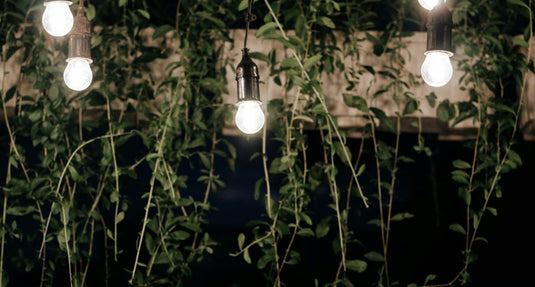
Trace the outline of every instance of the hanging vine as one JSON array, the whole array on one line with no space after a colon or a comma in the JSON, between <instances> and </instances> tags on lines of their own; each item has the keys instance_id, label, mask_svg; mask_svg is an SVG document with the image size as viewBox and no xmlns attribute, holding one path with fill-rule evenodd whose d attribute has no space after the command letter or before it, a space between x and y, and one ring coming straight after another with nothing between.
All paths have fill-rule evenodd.
<instances>
[{"instance_id":1,"label":"hanging vine","mask_svg":"<svg viewBox=\"0 0 535 287\"><path fill-rule=\"evenodd\" d=\"M416 26L426 22L416 1L351 1L319 0L300 1L196 0L158 1L147 0L85 1L85 13L92 26L93 85L84 92L72 92L61 80L68 48L66 38L53 38L42 29L42 0L0 0L0 90L3 134L0 138L1 180L0 286L10 286L21 280L12 274L27 273L32 286L184 286L221 247L210 231L210 216L220 207L212 203L213 193L227 190L227 180L220 175L235 168L238 151L233 144L234 137L227 134L235 107L224 100L229 93L226 73L237 65L227 55L235 47L232 30L242 28L244 10L254 2L255 23L254 38L281 46L266 53L251 51L251 57L266 67L270 74L261 75L262 84L274 84L282 93L265 102L266 122L258 151L250 159L261 158L257 168L264 170L251 191L264 204L258 219L239 229L236 249L228 256L241 258L265 275L265 285L280 287L293 285L293 273L311 260L310 249L320 249L333 260L318 274L309 274L299 283L308 286L466 286L477 283L471 272L480 252L485 252L487 217L499 215L496 204L506 192L501 180L524 163L518 150L520 117L532 68L533 4L531 0L479 1L449 1L454 23L455 64L462 74L458 85L470 98L455 103L431 93L422 96L413 91L423 83L407 64L413 61L409 42ZM396 241L404 227L427 214L416 213L403 203L403 172L422 160L434 161L435 149L423 132L424 104L436 110L436 118L449 128L468 123L476 127L474 137L463 144L465 153L444 164L452 171L448 187L458 193L461 210L445 229L459 237L459 253L450 255L458 265L427 273L425 278L413 278L400 272ZM342 100L363 126L357 130L345 129L343 119L332 111ZM344 77L344 91L332 91L324 83L328 77ZM370 65L368 56L378 61Z\"/></svg>"}]
</instances>

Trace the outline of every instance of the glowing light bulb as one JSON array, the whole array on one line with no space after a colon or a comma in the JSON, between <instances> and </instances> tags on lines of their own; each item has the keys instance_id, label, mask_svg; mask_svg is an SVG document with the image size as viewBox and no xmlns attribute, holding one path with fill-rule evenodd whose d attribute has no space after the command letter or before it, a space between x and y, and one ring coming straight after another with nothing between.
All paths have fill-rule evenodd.
<instances>
[{"instance_id":1,"label":"glowing light bulb","mask_svg":"<svg viewBox=\"0 0 535 287\"><path fill-rule=\"evenodd\" d=\"M42 18L42 23L44 28L46 32L53 36L58 37L64 36L70 32L73 26L74 20L73 15L69 7L73 3L70 1L49 1L44 3L45 9Z\"/></svg>"},{"instance_id":2,"label":"glowing light bulb","mask_svg":"<svg viewBox=\"0 0 535 287\"><path fill-rule=\"evenodd\" d=\"M237 102L238 108L235 118L235 122L239 130L246 134L254 134L261 130L264 126L265 120L264 114L261 107L261 102L252 100L245 101Z\"/></svg>"},{"instance_id":3,"label":"glowing light bulb","mask_svg":"<svg viewBox=\"0 0 535 287\"><path fill-rule=\"evenodd\" d=\"M81 91L87 88L92 83L93 74L90 67L91 59L78 57L67 59L68 64L64 72L64 81L67 86L71 89L77 91Z\"/></svg>"},{"instance_id":4,"label":"glowing light bulb","mask_svg":"<svg viewBox=\"0 0 535 287\"><path fill-rule=\"evenodd\" d=\"M450 58L453 54L449 52L441 51L430 51L426 53L426 58L423 63L421 68L421 72L423 80L430 86L435 87L441 87L447 84L451 80L453 73L453 68L451 63Z\"/></svg>"},{"instance_id":5,"label":"glowing light bulb","mask_svg":"<svg viewBox=\"0 0 535 287\"><path fill-rule=\"evenodd\" d=\"M418 0L419 4L424 8L428 10L431 10L435 7L440 3L440 1L446 2L446 0Z\"/></svg>"}]
</instances>

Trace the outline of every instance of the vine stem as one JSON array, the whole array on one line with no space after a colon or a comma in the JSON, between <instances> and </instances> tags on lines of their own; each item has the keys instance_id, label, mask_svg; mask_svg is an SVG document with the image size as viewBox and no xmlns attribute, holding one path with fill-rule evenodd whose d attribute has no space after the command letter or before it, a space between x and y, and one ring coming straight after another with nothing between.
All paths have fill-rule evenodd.
<instances>
[{"instance_id":1,"label":"vine stem","mask_svg":"<svg viewBox=\"0 0 535 287\"><path fill-rule=\"evenodd\" d=\"M267 128L265 124L263 129L262 144L262 157L264 174L266 185L266 195L267 209L268 217L272 219L272 204L270 183L269 176L269 172L267 162L268 161L267 154Z\"/></svg>"},{"instance_id":2,"label":"vine stem","mask_svg":"<svg viewBox=\"0 0 535 287\"><path fill-rule=\"evenodd\" d=\"M176 104L176 100L171 102L172 104L169 110L169 113L166 119L163 131L162 132L162 137L157 148L157 157L152 175L150 182L150 188L147 201L143 223L139 239L138 240L138 245L135 259L131 277L128 283L132 285L136 272L142 245L147 224L149 211L155 185L156 175L158 171L160 165L163 158L163 146L165 142L166 137L168 128L170 124L172 112Z\"/></svg>"},{"instance_id":3,"label":"vine stem","mask_svg":"<svg viewBox=\"0 0 535 287\"><path fill-rule=\"evenodd\" d=\"M343 151L347 161L351 162L349 154L345 146L345 142L331 114L328 109L327 105L323 96L315 87L312 87L315 96L320 102L323 108L327 115L330 124L333 127L336 134L339 139L344 145ZM289 40L282 26L272 8L268 0L265 0L266 5L269 9L270 13L275 21L282 36L285 40ZM369 208L369 205L358 180L357 175L355 170L351 164L349 164L352 174L354 178L360 194L362 201L366 208ZM311 80L309 75L304 68L304 66L300 58L296 53L295 49L291 49L292 54L298 63L306 78L309 82Z\"/></svg>"},{"instance_id":4,"label":"vine stem","mask_svg":"<svg viewBox=\"0 0 535 287\"><path fill-rule=\"evenodd\" d=\"M368 110L368 118L370 119L370 123L372 136L372 140L374 148L377 178L377 190L379 210L380 220L381 238L382 248L384 260L384 271L387 277L387 283L389 282L388 277L388 268L387 259L385 256L387 253L387 245L385 231L385 220L383 198L382 193L380 161L377 155L379 154L378 148L378 144L376 132L375 123L371 114L371 110ZM382 277L382 270L379 275Z\"/></svg>"},{"instance_id":5,"label":"vine stem","mask_svg":"<svg viewBox=\"0 0 535 287\"><path fill-rule=\"evenodd\" d=\"M467 233L466 231L465 262L463 268L449 283L433 285L426 285L422 287L439 287L452 286L461 276L463 274L467 272L470 261L469 260L470 255L473 245L477 238L477 234L487 207L494 192L501 173L507 159L512 148L513 142L512 139L506 148L503 156L495 170L496 172L493 178L491 186L487 194L484 199L482 210L477 224L475 224L471 237L469 231L469 207L467 207ZM519 104L515 116L515 122L511 136L513 140L518 130L518 125L524 100L527 83L527 74L529 73L529 69L525 68L520 94ZM528 7L527 6L530 22L530 36L528 40L527 63L529 63L531 56L531 52L533 48L532 44L533 34L533 21L532 0L530 0ZM473 163L472 170L472 175L474 172L475 163ZM479 138L479 128L478 130L478 140Z\"/></svg>"},{"instance_id":6,"label":"vine stem","mask_svg":"<svg viewBox=\"0 0 535 287\"><path fill-rule=\"evenodd\" d=\"M6 58L7 44L2 48L2 86L1 88L2 92L1 97L4 120L8 133L10 140L10 155L13 150L17 157L26 180L29 184L30 179L26 169L24 163L23 159L20 154L15 143L15 138L10 125L7 110L5 99L6 95L6 89L5 85L6 81ZM2 224L1 228L2 233L0 245L0 287L3 286L4 268L3 270L4 260L5 238L6 229L5 228L7 212L7 204L8 196L4 193L4 197L2 213L2 218L1 220ZM8 161L8 166L7 170L6 183L10 182L11 174L10 176L11 168L11 163L12 162ZM1 14L4 21L5 21L5 14ZM4 1L5 6L7 6L7 1ZM9 33L12 28L10 28L8 32Z\"/></svg>"},{"instance_id":7,"label":"vine stem","mask_svg":"<svg viewBox=\"0 0 535 287\"><path fill-rule=\"evenodd\" d=\"M114 259L117 263L118 245L118 213L120 201L119 198L120 194L119 179L119 173L116 155L115 144L113 134L113 130L111 122L111 105L107 91L106 93L107 113L108 125L110 136L109 141L110 139L110 146L112 154L113 161L114 167L115 185L115 189L117 193L117 201L115 205L114 222ZM106 64L103 68L104 75L106 71Z\"/></svg>"},{"instance_id":8,"label":"vine stem","mask_svg":"<svg viewBox=\"0 0 535 287\"><path fill-rule=\"evenodd\" d=\"M61 196L62 197L59 191L62 184L63 179L71 162L77 153L83 148L89 144L102 139L106 139L112 136L116 137L129 135L133 133L133 131L128 132L120 133L112 135L105 135L96 137L84 142L77 147L73 152L69 158L60 176L57 188L56 187L55 193L61 200ZM46 237L51 218L51 215L55 205L55 201L53 201L51 207L43 233L43 237L38 257L40 258L43 250L46 243Z\"/></svg>"},{"instance_id":9,"label":"vine stem","mask_svg":"<svg viewBox=\"0 0 535 287\"><path fill-rule=\"evenodd\" d=\"M203 200L203 204L207 204L209 197L210 191L212 190L212 186L214 178L215 155L216 146L218 142L217 137L217 133L214 131L212 134L212 143L210 153L210 167L209 176L206 187ZM195 252L195 250L199 234L199 232L195 232L193 241L191 247L191 254Z\"/></svg>"},{"instance_id":10,"label":"vine stem","mask_svg":"<svg viewBox=\"0 0 535 287\"><path fill-rule=\"evenodd\" d=\"M339 231L339 236L340 244L342 259L340 264L345 272L347 268L346 265L344 243L344 239L339 204L338 191L337 187L336 182L332 174L328 173L329 189L330 187L331 195L335 203L335 208L337 216L337 223ZM324 163L327 165L329 164L329 159L327 153L327 147L323 148ZM332 151L330 151L331 159L331 167L334 171L335 166L334 165L334 155ZM332 142L332 132L329 124L327 126L329 130L328 136L331 144ZM323 130L324 129L320 129L320 135L323 143L325 141L325 136ZM339 272L337 272L337 279L338 279Z\"/></svg>"},{"instance_id":11,"label":"vine stem","mask_svg":"<svg viewBox=\"0 0 535 287\"><path fill-rule=\"evenodd\" d=\"M83 273L81 281L81 287L84 287L90 264L93 250L94 230L94 219L91 219L91 229L89 245L88 259L84 270Z\"/></svg>"},{"instance_id":12,"label":"vine stem","mask_svg":"<svg viewBox=\"0 0 535 287\"><path fill-rule=\"evenodd\" d=\"M7 206L8 196L4 195L3 205L2 214L2 218L1 222L2 224L1 229L2 235L1 235L0 256L0 287L3 286L3 277L4 273L3 272L3 268L5 240L5 235L6 231L5 227L6 223L6 216Z\"/></svg>"},{"instance_id":13,"label":"vine stem","mask_svg":"<svg viewBox=\"0 0 535 287\"><path fill-rule=\"evenodd\" d=\"M490 199L494 192L503 167L508 157L513 145L513 141L511 140L506 148L503 156L499 165L498 166L490 188L488 194L486 195L482 210L483 211L480 216L478 222L474 227L470 241L467 250L467 256L463 272L466 272L468 267L469 262L468 257L472 249L474 243L477 237L477 232L483 218L484 212L487 208ZM515 123L513 126L513 131L511 137L512 140L516 135L518 129L518 125L523 104L524 100L527 83L527 74L529 73L529 69L526 68L524 73L522 85L520 93L519 105L515 114ZM528 11L530 22L530 37L528 40L527 62L528 64L531 58L533 33L533 21L532 0L529 1ZM467 234L468 237L468 231Z\"/></svg>"},{"instance_id":14,"label":"vine stem","mask_svg":"<svg viewBox=\"0 0 535 287\"><path fill-rule=\"evenodd\" d=\"M385 275L387 283L387 286L390 286L390 275L388 271L388 249L389 245L391 220L392 216L394 192L395 188L396 178L396 172L398 163L399 153L399 149L401 130L401 126L400 119L401 118L397 117L397 123L396 144L395 148L394 157L393 168L391 174L391 186L389 190L389 198L387 215L386 220L385 240L386 240L384 248L384 255L385 263L384 261L385 269Z\"/></svg>"},{"instance_id":15,"label":"vine stem","mask_svg":"<svg viewBox=\"0 0 535 287\"><path fill-rule=\"evenodd\" d=\"M2 73L2 94L1 98L5 124L7 129L11 145L19 161L22 170L27 181L30 182L30 178L26 169L24 163L23 159L18 150L15 143L15 138L9 122L8 114L5 100L6 92L5 86L6 80L6 57L5 52L6 54L7 47L5 47L2 52L2 66L3 64Z\"/></svg>"}]
</instances>

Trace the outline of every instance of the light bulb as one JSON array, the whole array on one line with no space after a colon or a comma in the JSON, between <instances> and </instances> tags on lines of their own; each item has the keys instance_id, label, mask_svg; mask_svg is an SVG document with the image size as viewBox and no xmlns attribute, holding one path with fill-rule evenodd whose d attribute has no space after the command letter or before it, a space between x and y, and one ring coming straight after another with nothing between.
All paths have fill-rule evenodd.
<instances>
[{"instance_id":1,"label":"light bulb","mask_svg":"<svg viewBox=\"0 0 535 287\"><path fill-rule=\"evenodd\" d=\"M81 91L87 88L92 83L93 74L90 67L91 59L78 57L67 59L68 64L64 72L64 81L67 86L71 89L77 91Z\"/></svg>"},{"instance_id":2,"label":"light bulb","mask_svg":"<svg viewBox=\"0 0 535 287\"><path fill-rule=\"evenodd\" d=\"M421 70L422 77L425 82L430 86L435 87L441 87L447 84L451 80L453 73L453 68L450 59L452 53L444 51L430 51L426 53L426 57L422 65Z\"/></svg>"},{"instance_id":3,"label":"light bulb","mask_svg":"<svg viewBox=\"0 0 535 287\"><path fill-rule=\"evenodd\" d=\"M73 26L74 18L73 20L73 15L69 7L73 3L70 1L49 1L44 3L45 9L42 18L42 23L44 28L46 32L53 36L58 37L64 36L70 32Z\"/></svg>"},{"instance_id":4,"label":"light bulb","mask_svg":"<svg viewBox=\"0 0 535 287\"><path fill-rule=\"evenodd\" d=\"M246 134L255 134L263 128L265 120L260 101L250 100L237 102L238 108L235 118L235 122L239 130Z\"/></svg>"},{"instance_id":5,"label":"light bulb","mask_svg":"<svg viewBox=\"0 0 535 287\"><path fill-rule=\"evenodd\" d=\"M418 0L419 4L424 8L428 10L431 10L438 5L440 1L446 2L446 0Z\"/></svg>"}]
</instances>

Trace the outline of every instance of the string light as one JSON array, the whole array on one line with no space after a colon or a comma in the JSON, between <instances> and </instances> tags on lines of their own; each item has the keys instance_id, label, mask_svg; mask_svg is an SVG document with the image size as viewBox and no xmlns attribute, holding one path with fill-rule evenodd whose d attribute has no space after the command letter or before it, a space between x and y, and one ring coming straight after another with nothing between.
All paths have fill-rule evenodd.
<instances>
[{"instance_id":1,"label":"string light","mask_svg":"<svg viewBox=\"0 0 535 287\"><path fill-rule=\"evenodd\" d=\"M452 13L447 9L446 5L442 2L432 9L429 13L426 26L427 28L427 51L425 52L426 58L421 67L421 72L423 80L430 86L435 87L441 87L446 85L451 80L453 73L453 68L450 59L453 56L451 39L452 27Z\"/></svg>"},{"instance_id":2,"label":"string light","mask_svg":"<svg viewBox=\"0 0 535 287\"><path fill-rule=\"evenodd\" d=\"M248 1L248 11L246 17L246 28L244 44L242 52L242 58L236 69L236 77L238 93L238 100L237 104L238 109L235 118L235 123L239 130L246 134L255 134L263 128L265 121L265 116L262 110L262 103L260 100L258 67L252 60L249 54L249 50L247 47L247 39L249 31L250 22L254 20L254 16L251 12L252 10L253 0Z\"/></svg>"},{"instance_id":3,"label":"string light","mask_svg":"<svg viewBox=\"0 0 535 287\"><path fill-rule=\"evenodd\" d=\"M432 10L434 8L441 2L445 3L447 1L445 0L418 0L418 1L422 7L428 10Z\"/></svg>"},{"instance_id":4,"label":"string light","mask_svg":"<svg viewBox=\"0 0 535 287\"><path fill-rule=\"evenodd\" d=\"M74 20L74 25L69 37L69 50L67 62L68 63L63 75L65 84L71 89L77 91L82 91L89 87L92 81L93 75L90 65L92 63L91 54L91 30L90 23L84 15L83 8L83 0L81 0L78 9L77 14Z\"/></svg>"},{"instance_id":5,"label":"string light","mask_svg":"<svg viewBox=\"0 0 535 287\"><path fill-rule=\"evenodd\" d=\"M73 26L73 15L69 7L73 3L70 1L60 1L55 0L51 1L44 2L45 10L42 16L42 23L43 27L47 33L53 36L57 37L61 37L67 35L71 30Z\"/></svg>"}]
</instances>

